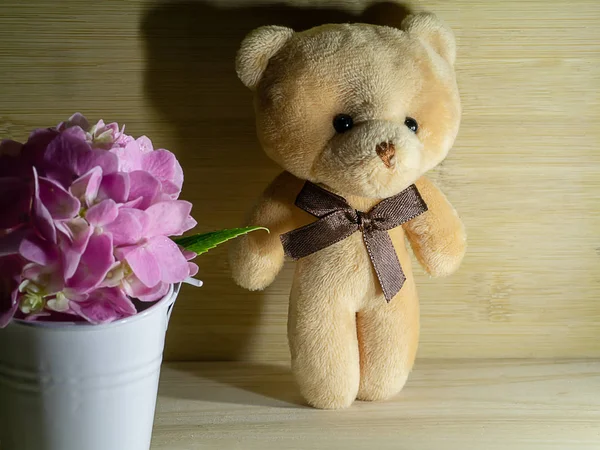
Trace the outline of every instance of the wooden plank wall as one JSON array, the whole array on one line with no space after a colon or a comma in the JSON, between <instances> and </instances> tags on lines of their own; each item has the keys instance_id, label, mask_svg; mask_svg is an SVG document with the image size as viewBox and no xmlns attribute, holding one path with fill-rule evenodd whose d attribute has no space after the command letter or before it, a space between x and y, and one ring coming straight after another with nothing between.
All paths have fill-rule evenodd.
<instances>
[{"instance_id":1,"label":"wooden plank wall","mask_svg":"<svg viewBox=\"0 0 600 450\"><path fill-rule=\"evenodd\" d=\"M460 272L447 280L431 280L420 272L418 278L422 302L422 337L419 357L600 357L600 333L600 2L593 0L428 1L404 3L410 9L435 11L454 28L458 41L457 71L464 104L464 121L455 149L434 175L463 217L469 233L469 251ZM90 117L125 122L130 133L149 135L158 147L169 148L179 156L186 172L184 197L195 202L194 214L202 231L239 225L249 205L279 169L262 154L255 139L250 95L236 79L232 62L239 42L250 29L263 24L284 24L300 29L325 22L366 21L396 25L404 9L386 3L363 12L369 1L309 1L272 5L252 1L188 2L104 1L63 0L59 2L3 0L0 5L0 136L23 139L34 127L52 125L78 110ZM277 282L263 293L245 293L229 280L224 247L199 259L204 288L183 290L172 319L166 350L167 359L285 361L288 357L285 328L292 265L287 265Z\"/></svg>"}]
</instances>

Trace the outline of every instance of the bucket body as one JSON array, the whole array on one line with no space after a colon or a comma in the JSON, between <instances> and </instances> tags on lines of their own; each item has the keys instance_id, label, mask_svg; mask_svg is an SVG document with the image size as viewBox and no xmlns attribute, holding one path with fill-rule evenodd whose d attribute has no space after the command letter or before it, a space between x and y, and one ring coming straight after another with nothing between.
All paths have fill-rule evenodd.
<instances>
[{"instance_id":1,"label":"bucket body","mask_svg":"<svg viewBox=\"0 0 600 450\"><path fill-rule=\"evenodd\" d=\"M5 328L0 330L0 449L5 450L148 450L150 446L166 330L171 310L178 294L180 285L174 285L163 299L135 316L104 325L44 323L14 321Z\"/></svg>"}]
</instances>

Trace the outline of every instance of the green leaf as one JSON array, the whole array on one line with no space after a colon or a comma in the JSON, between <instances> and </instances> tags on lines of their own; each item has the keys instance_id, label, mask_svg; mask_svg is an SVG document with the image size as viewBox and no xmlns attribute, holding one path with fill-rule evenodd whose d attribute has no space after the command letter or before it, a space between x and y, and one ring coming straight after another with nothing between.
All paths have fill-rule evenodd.
<instances>
[{"instance_id":1,"label":"green leaf","mask_svg":"<svg viewBox=\"0 0 600 450\"><path fill-rule=\"evenodd\" d=\"M191 251L199 255L205 253L210 250L227 241L256 230L264 230L269 232L268 228L254 226L254 227L239 228L229 229L193 235L184 237L174 238L173 241L187 250Z\"/></svg>"}]
</instances>

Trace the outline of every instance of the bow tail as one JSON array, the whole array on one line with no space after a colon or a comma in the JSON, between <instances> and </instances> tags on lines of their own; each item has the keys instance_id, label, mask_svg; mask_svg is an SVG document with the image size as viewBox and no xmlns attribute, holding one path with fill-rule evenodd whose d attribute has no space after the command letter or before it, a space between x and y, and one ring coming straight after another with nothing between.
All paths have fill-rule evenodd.
<instances>
[{"instance_id":1,"label":"bow tail","mask_svg":"<svg viewBox=\"0 0 600 450\"><path fill-rule=\"evenodd\" d=\"M406 279L391 239L387 231L370 231L364 230L363 235L364 239L371 261L373 265L386 300L389 303L392 299L401 289Z\"/></svg>"}]
</instances>

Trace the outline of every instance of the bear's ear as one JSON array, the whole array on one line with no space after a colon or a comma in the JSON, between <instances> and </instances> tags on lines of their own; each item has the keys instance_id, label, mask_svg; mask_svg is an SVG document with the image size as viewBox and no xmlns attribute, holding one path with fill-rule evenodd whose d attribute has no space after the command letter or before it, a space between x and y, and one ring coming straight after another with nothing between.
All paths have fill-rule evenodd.
<instances>
[{"instance_id":1,"label":"bear's ear","mask_svg":"<svg viewBox=\"0 0 600 450\"><path fill-rule=\"evenodd\" d=\"M428 44L451 65L454 65L456 57L456 43L454 34L450 27L432 13L419 13L410 15L403 20L401 27L406 32L419 38Z\"/></svg>"},{"instance_id":2,"label":"bear's ear","mask_svg":"<svg viewBox=\"0 0 600 450\"><path fill-rule=\"evenodd\" d=\"M294 33L292 29L280 26L264 26L251 31L243 40L237 54L236 61L236 71L243 84L252 90L256 88L270 60L288 41Z\"/></svg>"}]
</instances>

